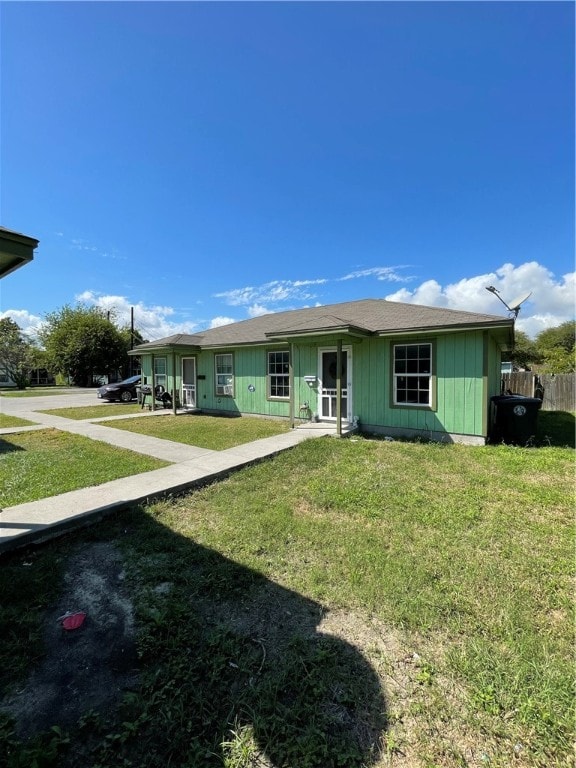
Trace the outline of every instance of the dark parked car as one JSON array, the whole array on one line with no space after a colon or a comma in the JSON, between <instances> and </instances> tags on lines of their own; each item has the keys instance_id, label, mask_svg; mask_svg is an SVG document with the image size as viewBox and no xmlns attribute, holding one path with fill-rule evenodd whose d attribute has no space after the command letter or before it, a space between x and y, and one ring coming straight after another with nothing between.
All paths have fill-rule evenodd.
<instances>
[{"instance_id":1,"label":"dark parked car","mask_svg":"<svg viewBox=\"0 0 576 768\"><path fill-rule=\"evenodd\" d=\"M135 399L137 395L136 388L140 383L141 379L141 375L136 375L119 382L108 384L98 388L97 393L98 398L114 401L130 402L131 400Z\"/></svg>"}]
</instances>

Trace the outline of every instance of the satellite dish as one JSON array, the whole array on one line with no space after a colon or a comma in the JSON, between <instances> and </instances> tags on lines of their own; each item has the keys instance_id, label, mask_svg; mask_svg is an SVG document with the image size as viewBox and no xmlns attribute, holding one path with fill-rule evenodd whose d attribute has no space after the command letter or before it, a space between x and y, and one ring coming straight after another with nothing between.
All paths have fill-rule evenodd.
<instances>
[{"instance_id":1,"label":"satellite dish","mask_svg":"<svg viewBox=\"0 0 576 768\"><path fill-rule=\"evenodd\" d=\"M527 292L522 294L512 302L509 305L509 310L517 312L522 304L531 296L531 292Z\"/></svg>"},{"instance_id":2,"label":"satellite dish","mask_svg":"<svg viewBox=\"0 0 576 768\"><path fill-rule=\"evenodd\" d=\"M514 317L517 318L521 305L531 296L531 292L529 292L522 294L512 302L508 304L503 300L499 294L499 291L493 286L489 286L485 288L487 290L495 295L504 305L509 311L514 313Z\"/></svg>"}]
</instances>

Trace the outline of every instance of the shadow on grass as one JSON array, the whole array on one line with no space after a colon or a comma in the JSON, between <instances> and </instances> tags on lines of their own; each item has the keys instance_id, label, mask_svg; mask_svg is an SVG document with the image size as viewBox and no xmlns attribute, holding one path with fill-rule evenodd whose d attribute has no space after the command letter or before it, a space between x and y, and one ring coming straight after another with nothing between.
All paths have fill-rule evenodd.
<instances>
[{"instance_id":1,"label":"shadow on grass","mask_svg":"<svg viewBox=\"0 0 576 768\"><path fill-rule=\"evenodd\" d=\"M562 411L540 411L538 414L537 431L537 445L548 445L556 447L576 447L576 419L573 413Z\"/></svg>"},{"instance_id":2,"label":"shadow on grass","mask_svg":"<svg viewBox=\"0 0 576 768\"><path fill-rule=\"evenodd\" d=\"M16 445L9 440L0 438L0 455L15 452L24 451L25 449L20 446Z\"/></svg>"},{"instance_id":3,"label":"shadow on grass","mask_svg":"<svg viewBox=\"0 0 576 768\"><path fill-rule=\"evenodd\" d=\"M50 607L38 613L43 635L43 657L16 693L0 701L0 707L14 719L14 730L0 729L14 766L38 752L55 758L41 765L129 765L152 768L178 764L189 768L269 766L288 768L361 768L377 760L386 723L386 705L377 674L356 647L319 629L325 610L320 604L273 582L266 577L168 529L143 510L135 509L66 540L45 545L34 554L12 555L9 565L22 583L0 613L3 624L10 615L15 647L4 652L27 656L26 639L30 632L27 596L34 592L34 573L49 561L62 563L62 589L51 597ZM65 633L55 620L66 609L87 610L86 622L78 631ZM34 561L28 569L20 566L23 559Z\"/></svg>"},{"instance_id":4,"label":"shadow on grass","mask_svg":"<svg viewBox=\"0 0 576 768\"><path fill-rule=\"evenodd\" d=\"M531 435L523 428L519 428L518 439L508 441L522 447L551 447L576 448L576 419L574 413L562 411L538 411L536 419L536 435ZM392 440L402 442L436 442L424 437L396 437L392 438L377 434L363 434L366 439L381 441ZM504 440L494 431L487 444L500 445ZM509 428L511 438L514 430Z\"/></svg>"}]
</instances>

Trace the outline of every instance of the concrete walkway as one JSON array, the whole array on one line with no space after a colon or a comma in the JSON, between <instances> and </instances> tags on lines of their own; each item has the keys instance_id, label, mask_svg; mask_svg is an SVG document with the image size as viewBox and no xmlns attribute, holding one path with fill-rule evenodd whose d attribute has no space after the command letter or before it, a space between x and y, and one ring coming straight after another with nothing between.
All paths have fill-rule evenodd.
<instances>
[{"instance_id":1,"label":"concrete walkway","mask_svg":"<svg viewBox=\"0 0 576 768\"><path fill-rule=\"evenodd\" d=\"M37 501L6 508L0 511L0 553L43 540L76 527L97 521L107 514L130 506L184 491L200 484L212 481L233 471L286 450L309 438L336 434L334 425L310 424L280 435L256 441L223 451L214 451L129 432L84 421L77 421L50 414L38 413L42 410L95 404L95 392L79 393L31 398L0 398L0 412L34 421L36 426L0 429L0 435L49 427L66 431L171 462L170 466ZM156 411L152 415L172 412Z\"/></svg>"}]
</instances>

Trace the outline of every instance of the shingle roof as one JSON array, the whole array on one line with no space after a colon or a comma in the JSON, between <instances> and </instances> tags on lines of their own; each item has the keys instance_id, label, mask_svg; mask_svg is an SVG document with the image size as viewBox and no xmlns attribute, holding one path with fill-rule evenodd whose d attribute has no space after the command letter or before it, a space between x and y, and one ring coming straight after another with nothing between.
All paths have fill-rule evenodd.
<instances>
[{"instance_id":1,"label":"shingle roof","mask_svg":"<svg viewBox=\"0 0 576 768\"><path fill-rule=\"evenodd\" d=\"M484 327L503 327L513 329L513 319L501 316L395 302L382 299L367 299L337 304L273 313L207 330L194 335L178 334L135 347L135 353L157 348L189 346L204 348L269 343L273 340L306 335L336 333L340 331L348 335L381 335L415 331L450 330Z\"/></svg>"}]
</instances>

